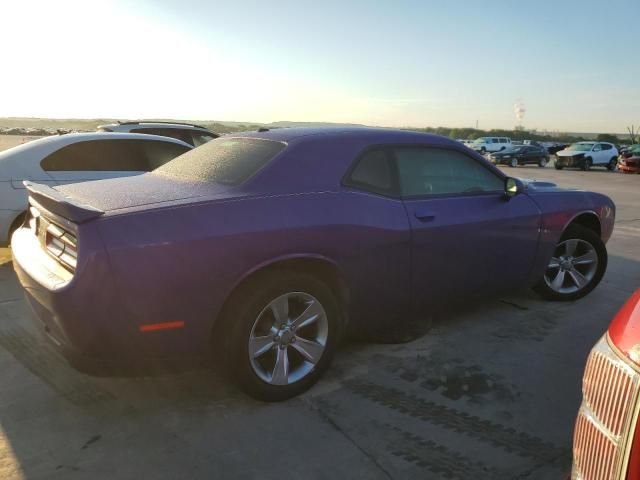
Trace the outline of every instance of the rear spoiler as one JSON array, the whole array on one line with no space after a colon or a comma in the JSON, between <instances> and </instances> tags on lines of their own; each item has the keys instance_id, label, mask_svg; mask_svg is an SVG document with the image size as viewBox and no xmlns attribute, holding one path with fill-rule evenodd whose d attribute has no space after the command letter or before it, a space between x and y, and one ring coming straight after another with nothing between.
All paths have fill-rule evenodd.
<instances>
[{"instance_id":1,"label":"rear spoiler","mask_svg":"<svg viewBox=\"0 0 640 480\"><path fill-rule=\"evenodd\" d=\"M100 210L89 205L85 205L71 198L65 196L60 192L46 185L23 181L23 184L29 193L30 197L47 210L53 213L69 220L75 223L83 223L103 215L104 211Z\"/></svg>"}]
</instances>

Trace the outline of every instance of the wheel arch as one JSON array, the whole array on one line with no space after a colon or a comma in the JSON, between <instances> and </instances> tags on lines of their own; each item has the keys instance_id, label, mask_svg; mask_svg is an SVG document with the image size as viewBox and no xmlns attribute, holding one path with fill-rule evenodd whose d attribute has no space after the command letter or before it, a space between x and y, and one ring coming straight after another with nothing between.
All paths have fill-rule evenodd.
<instances>
[{"instance_id":1,"label":"wheel arch","mask_svg":"<svg viewBox=\"0 0 640 480\"><path fill-rule=\"evenodd\" d=\"M591 230L595 233L601 238L602 236L602 231L600 219L596 213L592 211L586 211L577 214L569 220L563 229L563 232L573 225L578 225Z\"/></svg>"},{"instance_id":2,"label":"wheel arch","mask_svg":"<svg viewBox=\"0 0 640 480\"><path fill-rule=\"evenodd\" d=\"M310 274L320 279L331 289L339 303L342 312L343 332L348 322L347 314L350 297L350 288L342 271L334 261L324 256L315 254L291 254L263 262L253 267L242 275L229 291L213 325L212 333L214 337L219 337L216 333L218 328L223 328L223 319L230 305L234 302L235 298L245 287L253 282L281 272L293 272Z\"/></svg>"}]
</instances>

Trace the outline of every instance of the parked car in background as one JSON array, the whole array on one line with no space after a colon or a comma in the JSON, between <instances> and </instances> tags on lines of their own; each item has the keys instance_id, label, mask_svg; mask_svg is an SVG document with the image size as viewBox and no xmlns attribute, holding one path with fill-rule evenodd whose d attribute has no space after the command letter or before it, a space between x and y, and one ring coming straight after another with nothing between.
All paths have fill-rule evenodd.
<instances>
[{"instance_id":1,"label":"parked car in background","mask_svg":"<svg viewBox=\"0 0 640 480\"><path fill-rule=\"evenodd\" d=\"M618 160L618 168L621 172L628 173L640 173L640 145L632 145L619 155Z\"/></svg>"},{"instance_id":2,"label":"parked car in background","mask_svg":"<svg viewBox=\"0 0 640 480\"><path fill-rule=\"evenodd\" d=\"M475 140L474 140L470 147L474 150L481 153L490 152L495 152L511 148L511 139L507 137L481 137Z\"/></svg>"},{"instance_id":3,"label":"parked car in background","mask_svg":"<svg viewBox=\"0 0 640 480\"><path fill-rule=\"evenodd\" d=\"M590 480L594 479L635 480L640 479L640 425L638 419L640 408L640 288L631 297L614 318L607 331L592 350L587 361L582 384L583 401L578 413L574 431L572 479Z\"/></svg>"},{"instance_id":4,"label":"parked car in background","mask_svg":"<svg viewBox=\"0 0 640 480\"><path fill-rule=\"evenodd\" d=\"M489 158L492 163L508 165L512 167L516 167L520 165L535 164L540 167L544 167L547 165L549 158L547 151L543 148L538 146L525 145L521 146L516 146L510 149L490 154Z\"/></svg>"},{"instance_id":5,"label":"parked car in background","mask_svg":"<svg viewBox=\"0 0 640 480\"><path fill-rule=\"evenodd\" d=\"M588 170L593 166L602 166L612 171L616 169L618 152L613 144L604 142L593 142L586 141L575 143L563 150L556 152L555 168L559 170L565 167L570 167L579 168L583 170Z\"/></svg>"},{"instance_id":6,"label":"parked car in background","mask_svg":"<svg viewBox=\"0 0 640 480\"><path fill-rule=\"evenodd\" d=\"M554 155L559 151L564 149L570 145L566 143L552 142L543 142L542 144L544 148L546 148L548 152L550 155Z\"/></svg>"},{"instance_id":7,"label":"parked car in background","mask_svg":"<svg viewBox=\"0 0 640 480\"><path fill-rule=\"evenodd\" d=\"M175 139L150 135L98 132L100 133L80 133L51 136L29 142L0 152L0 244L5 246L9 243L11 234L22 222L28 206L27 193L22 181L27 180L52 186L85 181L133 175L152 170L192 148L192 146Z\"/></svg>"},{"instance_id":8,"label":"parked car in background","mask_svg":"<svg viewBox=\"0 0 640 480\"><path fill-rule=\"evenodd\" d=\"M483 157L452 140L432 135L387 129L357 128L285 128L220 137L179 157L147 175L55 187L29 184L31 210L23 227L12 236L14 267L43 327L56 347L76 365L115 363L130 365L147 360L198 360L216 351L233 379L249 394L264 400L284 400L309 388L329 366L342 332L347 328L384 336L402 329L405 321L425 316L440 306L532 286L546 299L575 300L595 289L607 267L606 243L613 230L616 209L609 197L596 193L563 190L548 182L527 182L510 178Z\"/></svg>"},{"instance_id":9,"label":"parked car in background","mask_svg":"<svg viewBox=\"0 0 640 480\"><path fill-rule=\"evenodd\" d=\"M136 133L164 136L178 139L195 147L199 146L219 136L218 134L211 132L205 127L192 124L172 122L146 121L130 121L118 123L98 126L98 131L111 132Z\"/></svg>"}]
</instances>

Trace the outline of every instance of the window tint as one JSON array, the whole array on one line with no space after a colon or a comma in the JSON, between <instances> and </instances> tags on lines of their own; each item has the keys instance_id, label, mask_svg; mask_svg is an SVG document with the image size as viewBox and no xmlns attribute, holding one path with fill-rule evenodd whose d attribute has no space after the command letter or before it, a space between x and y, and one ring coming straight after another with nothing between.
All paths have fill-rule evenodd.
<instances>
[{"instance_id":1,"label":"window tint","mask_svg":"<svg viewBox=\"0 0 640 480\"><path fill-rule=\"evenodd\" d=\"M185 152L188 148L174 143L153 141L120 139L116 140L97 140L78 142L64 147L51 154L41 161L41 168L46 171L149 171L156 167Z\"/></svg>"},{"instance_id":2,"label":"window tint","mask_svg":"<svg viewBox=\"0 0 640 480\"><path fill-rule=\"evenodd\" d=\"M139 133L155 135L164 136L181 140L191 145L194 145L190 130L185 130L177 128L137 128L131 130L131 133Z\"/></svg>"},{"instance_id":3,"label":"window tint","mask_svg":"<svg viewBox=\"0 0 640 480\"><path fill-rule=\"evenodd\" d=\"M144 171L151 171L163 165L177 157L191 150L190 148L176 143L159 141L141 141L140 144L145 154L147 161L147 167Z\"/></svg>"},{"instance_id":4,"label":"window tint","mask_svg":"<svg viewBox=\"0 0 640 480\"><path fill-rule=\"evenodd\" d=\"M602 149L602 148L601 144L597 144L593 147L593 151L601 151Z\"/></svg>"},{"instance_id":5,"label":"window tint","mask_svg":"<svg viewBox=\"0 0 640 480\"><path fill-rule=\"evenodd\" d=\"M601 144L602 148L602 150L608 150L612 149L612 146L609 144Z\"/></svg>"},{"instance_id":6,"label":"window tint","mask_svg":"<svg viewBox=\"0 0 640 480\"><path fill-rule=\"evenodd\" d=\"M200 132L192 131L191 133L193 140L191 143L196 147L197 147L206 143L212 140L217 137L217 135L204 133L205 132Z\"/></svg>"},{"instance_id":7,"label":"window tint","mask_svg":"<svg viewBox=\"0 0 640 480\"><path fill-rule=\"evenodd\" d=\"M503 138L499 139L500 143L508 143L508 140L506 138Z\"/></svg>"},{"instance_id":8,"label":"window tint","mask_svg":"<svg viewBox=\"0 0 640 480\"><path fill-rule=\"evenodd\" d=\"M347 182L348 184L362 188L369 191L385 194L390 194L394 190L392 168L387 150L375 150L367 153L362 156L351 173Z\"/></svg>"},{"instance_id":9,"label":"window tint","mask_svg":"<svg viewBox=\"0 0 640 480\"><path fill-rule=\"evenodd\" d=\"M502 191L504 187L503 180L477 161L458 151L432 148L397 148L395 153L402 196L457 194Z\"/></svg>"},{"instance_id":10,"label":"window tint","mask_svg":"<svg viewBox=\"0 0 640 480\"><path fill-rule=\"evenodd\" d=\"M490 140L492 141L490 142L495 143L499 143L499 139L495 138L494 138Z\"/></svg>"},{"instance_id":11,"label":"window tint","mask_svg":"<svg viewBox=\"0 0 640 480\"><path fill-rule=\"evenodd\" d=\"M161 174L203 181L212 181L225 184L234 185L241 184L265 165L287 146L283 143L269 140L245 138L222 137L213 140L174 159L158 169L154 171Z\"/></svg>"}]
</instances>

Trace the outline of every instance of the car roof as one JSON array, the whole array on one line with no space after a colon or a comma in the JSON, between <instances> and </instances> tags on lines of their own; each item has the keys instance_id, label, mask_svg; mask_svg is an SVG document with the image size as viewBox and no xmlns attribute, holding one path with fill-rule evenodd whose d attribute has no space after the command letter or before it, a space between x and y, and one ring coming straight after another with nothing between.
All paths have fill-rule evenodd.
<instances>
[{"instance_id":1,"label":"car roof","mask_svg":"<svg viewBox=\"0 0 640 480\"><path fill-rule=\"evenodd\" d=\"M128 127L167 128L171 128L188 130L209 131L206 127L200 125L192 124L167 122L155 121L157 122L149 121L132 121L128 122L122 122L100 125L97 127L98 129L105 128L117 128L123 126Z\"/></svg>"},{"instance_id":2,"label":"car roof","mask_svg":"<svg viewBox=\"0 0 640 480\"><path fill-rule=\"evenodd\" d=\"M400 143L450 144L458 147L459 143L451 139L437 135L406 130L374 127L294 127L290 128L264 129L256 131L229 134L222 138L237 137L245 137L265 139L284 142L299 142L311 137L316 138L321 136L325 139L338 139L347 137L373 143L387 144Z\"/></svg>"}]
</instances>

